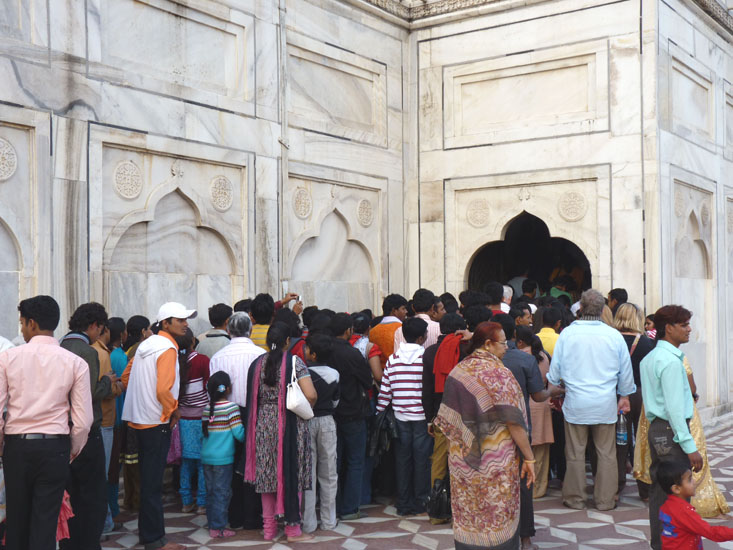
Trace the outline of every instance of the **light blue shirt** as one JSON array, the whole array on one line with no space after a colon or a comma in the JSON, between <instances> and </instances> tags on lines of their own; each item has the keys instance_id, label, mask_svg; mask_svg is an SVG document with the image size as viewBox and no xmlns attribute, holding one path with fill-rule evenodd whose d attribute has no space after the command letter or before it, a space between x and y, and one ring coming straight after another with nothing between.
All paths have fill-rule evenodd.
<instances>
[{"instance_id":1,"label":"light blue shirt","mask_svg":"<svg viewBox=\"0 0 733 550\"><path fill-rule=\"evenodd\" d=\"M549 382L555 385L564 382L566 391L563 407L563 413L568 423L588 425L603 424L614 424L617 420L617 395L626 396L636 391L628 348L620 332L600 321L590 320L577 320L561 332L555 346L550 368L547 378Z\"/></svg>"},{"instance_id":2,"label":"light blue shirt","mask_svg":"<svg viewBox=\"0 0 733 550\"><path fill-rule=\"evenodd\" d=\"M684 354L678 348L663 340L659 340L655 348L641 361L640 370L645 413L650 422L656 418L660 418L668 421L674 433L674 439L686 454L691 454L697 450L696 445L688 427L686 420L692 418L694 411L694 403L686 371L683 362Z\"/></svg>"}]
</instances>

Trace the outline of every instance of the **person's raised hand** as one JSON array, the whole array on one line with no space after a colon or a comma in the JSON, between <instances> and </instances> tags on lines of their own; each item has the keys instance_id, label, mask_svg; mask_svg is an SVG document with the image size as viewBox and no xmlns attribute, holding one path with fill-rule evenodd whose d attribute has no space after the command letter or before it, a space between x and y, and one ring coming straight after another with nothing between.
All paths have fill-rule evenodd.
<instances>
[{"instance_id":1,"label":"person's raised hand","mask_svg":"<svg viewBox=\"0 0 733 550\"><path fill-rule=\"evenodd\" d=\"M298 294L294 292L289 292L285 294L285 295L281 300L281 304L284 306L291 301L296 299L298 298Z\"/></svg>"}]
</instances>

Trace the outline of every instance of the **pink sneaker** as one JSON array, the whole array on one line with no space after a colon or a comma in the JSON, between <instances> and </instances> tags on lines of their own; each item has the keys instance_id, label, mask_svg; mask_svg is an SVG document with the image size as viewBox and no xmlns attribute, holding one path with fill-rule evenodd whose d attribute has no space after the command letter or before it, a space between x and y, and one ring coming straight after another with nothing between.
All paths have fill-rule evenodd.
<instances>
[{"instance_id":1,"label":"pink sneaker","mask_svg":"<svg viewBox=\"0 0 733 550\"><path fill-rule=\"evenodd\" d=\"M219 529L221 530L214 529L210 529L209 533L211 538L225 538L234 536L236 534L235 531L228 529Z\"/></svg>"}]
</instances>

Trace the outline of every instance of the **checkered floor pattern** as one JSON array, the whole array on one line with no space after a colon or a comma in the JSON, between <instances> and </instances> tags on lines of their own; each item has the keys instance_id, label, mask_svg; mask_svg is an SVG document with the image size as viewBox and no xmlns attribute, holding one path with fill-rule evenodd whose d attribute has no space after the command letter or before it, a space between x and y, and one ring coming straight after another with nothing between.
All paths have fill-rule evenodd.
<instances>
[{"instance_id":1,"label":"checkered floor pattern","mask_svg":"<svg viewBox=\"0 0 733 550\"><path fill-rule=\"evenodd\" d=\"M397 516L394 506L389 504L375 504L365 507L368 517L353 521L341 521L334 531L316 531L313 541L292 544L284 536L274 542L264 542L259 531L239 531L236 536L229 539L210 539L205 516L180 513L180 504L172 503L166 506L166 527L169 538L190 548L206 550L237 548L251 548L255 550L286 550L290 549L345 550L383 549L388 550L413 549L440 550L454 548L451 525L431 525L425 516L419 516L404 518ZM638 497L634 480L630 477L616 510L600 512L591 507L582 511L571 510L562 505L559 487L552 486L545 497L534 501L536 532L533 542L542 549L556 548L586 550L616 549L639 550L648 548L649 528L647 507ZM708 454L714 477L728 499L733 501L733 436L728 428L708 434ZM112 533L102 545L103 549L138 548L137 519L123 512L119 518L124 523L120 532ZM733 549L733 542L717 543L705 541L705 550ZM713 520L712 523L733 526L732 519ZM588 485L593 484L589 474Z\"/></svg>"}]
</instances>

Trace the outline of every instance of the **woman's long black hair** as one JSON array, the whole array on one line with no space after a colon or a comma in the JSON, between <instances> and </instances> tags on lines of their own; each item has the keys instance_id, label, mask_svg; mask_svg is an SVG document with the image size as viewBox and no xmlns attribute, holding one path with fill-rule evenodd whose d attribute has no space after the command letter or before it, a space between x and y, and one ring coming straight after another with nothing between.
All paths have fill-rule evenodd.
<instances>
[{"instance_id":1,"label":"woman's long black hair","mask_svg":"<svg viewBox=\"0 0 733 550\"><path fill-rule=\"evenodd\" d=\"M287 342L290 335L290 328L287 324L280 322L274 322L268 330L266 341L269 352L265 361L264 368L264 382L269 386L275 386L278 380L278 370L282 361L283 355L286 351Z\"/></svg>"},{"instance_id":2,"label":"woman's long black hair","mask_svg":"<svg viewBox=\"0 0 733 550\"><path fill-rule=\"evenodd\" d=\"M143 333L150 325L149 319L141 315L133 315L127 322L127 338L123 345L123 350L126 351L142 340Z\"/></svg>"},{"instance_id":3,"label":"woman's long black hair","mask_svg":"<svg viewBox=\"0 0 733 550\"><path fill-rule=\"evenodd\" d=\"M229 375L223 371L218 371L213 374L210 377L207 384L207 390L210 399L209 408L209 416L208 421L202 421L202 429L204 437L208 437L209 433L208 432L209 424L214 418L215 403L224 397L227 393L231 385L231 381Z\"/></svg>"},{"instance_id":4,"label":"woman's long black hair","mask_svg":"<svg viewBox=\"0 0 733 550\"><path fill-rule=\"evenodd\" d=\"M179 374L179 378L180 382L179 387L179 395L178 400L180 401L185 394L188 381L188 377L190 369L190 365L188 361L189 356L194 349L195 345L195 338L191 329L187 328L183 336L177 337L175 338L179 348L178 356Z\"/></svg>"},{"instance_id":5,"label":"woman's long black hair","mask_svg":"<svg viewBox=\"0 0 733 550\"><path fill-rule=\"evenodd\" d=\"M521 341L526 345L530 346L532 355L534 356L538 363L541 363L544 358L543 354L549 355L544 350L541 340L533 331L530 327L524 326L517 326L515 337L517 341Z\"/></svg>"}]
</instances>

